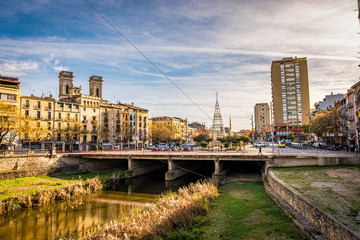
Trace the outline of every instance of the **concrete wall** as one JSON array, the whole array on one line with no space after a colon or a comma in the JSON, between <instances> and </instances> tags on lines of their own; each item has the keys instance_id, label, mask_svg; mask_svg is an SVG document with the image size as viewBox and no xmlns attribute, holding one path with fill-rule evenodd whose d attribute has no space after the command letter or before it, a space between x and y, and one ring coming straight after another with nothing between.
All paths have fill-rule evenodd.
<instances>
[{"instance_id":1,"label":"concrete wall","mask_svg":"<svg viewBox=\"0 0 360 240\"><path fill-rule=\"evenodd\" d=\"M300 214L319 231L324 235L330 239L339 240L337 239L348 240L360 239L360 234L353 231L345 226L339 222L329 214L324 212L308 201L304 197L278 178L275 175L270 169L268 172L268 181L272 189L283 199Z\"/></svg>"}]
</instances>

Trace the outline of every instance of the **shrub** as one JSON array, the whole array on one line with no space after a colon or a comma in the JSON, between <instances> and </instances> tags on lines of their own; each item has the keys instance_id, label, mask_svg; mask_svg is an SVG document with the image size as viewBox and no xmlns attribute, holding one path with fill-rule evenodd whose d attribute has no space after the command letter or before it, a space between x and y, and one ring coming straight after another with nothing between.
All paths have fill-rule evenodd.
<instances>
[{"instance_id":1,"label":"shrub","mask_svg":"<svg viewBox=\"0 0 360 240\"><path fill-rule=\"evenodd\" d=\"M144 209L140 209L129 217L120 221L114 221L107 224L97 232L89 236L88 239L151 239L159 236L161 232L186 226L198 215L204 215L207 211L207 203L215 198L218 194L217 188L209 181L205 182L199 182L180 189L174 194L162 195L157 204Z\"/></svg>"},{"instance_id":2,"label":"shrub","mask_svg":"<svg viewBox=\"0 0 360 240\"><path fill-rule=\"evenodd\" d=\"M104 146L102 144L99 148L99 150L103 151L104 150Z\"/></svg>"}]
</instances>

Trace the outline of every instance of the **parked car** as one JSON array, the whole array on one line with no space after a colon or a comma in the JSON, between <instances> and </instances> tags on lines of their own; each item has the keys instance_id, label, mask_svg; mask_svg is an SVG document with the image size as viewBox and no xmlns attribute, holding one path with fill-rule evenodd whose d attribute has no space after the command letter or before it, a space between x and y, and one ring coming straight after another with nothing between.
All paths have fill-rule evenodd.
<instances>
[{"instance_id":1,"label":"parked car","mask_svg":"<svg viewBox=\"0 0 360 240\"><path fill-rule=\"evenodd\" d=\"M286 142L279 142L278 147L281 148L285 148L286 146Z\"/></svg>"},{"instance_id":2,"label":"parked car","mask_svg":"<svg viewBox=\"0 0 360 240\"><path fill-rule=\"evenodd\" d=\"M162 143L158 144L158 150L161 151L168 151L169 149L168 145L165 143Z\"/></svg>"},{"instance_id":3,"label":"parked car","mask_svg":"<svg viewBox=\"0 0 360 240\"><path fill-rule=\"evenodd\" d=\"M158 148L157 147L153 145L149 145L148 148L150 150L154 151L158 151Z\"/></svg>"},{"instance_id":4,"label":"parked car","mask_svg":"<svg viewBox=\"0 0 360 240\"><path fill-rule=\"evenodd\" d=\"M254 146L257 148L259 147L263 147L263 143L261 142L255 142Z\"/></svg>"}]
</instances>

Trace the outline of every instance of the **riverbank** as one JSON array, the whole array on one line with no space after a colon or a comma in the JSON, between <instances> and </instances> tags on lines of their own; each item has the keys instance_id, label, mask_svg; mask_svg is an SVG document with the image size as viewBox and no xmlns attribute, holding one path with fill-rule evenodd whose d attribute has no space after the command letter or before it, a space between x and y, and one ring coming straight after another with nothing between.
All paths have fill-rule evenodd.
<instances>
[{"instance_id":1,"label":"riverbank","mask_svg":"<svg viewBox=\"0 0 360 240\"><path fill-rule=\"evenodd\" d=\"M61 175L49 176L27 177L0 181L0 214L15 211L24 208L39 207L60 200L67 200L81 197L95 193L99 191L103 188L103 184L108 180L120 177L124 175L122 172L107 172L105 173L88 173Z\"/></svg>"},{"instance_id":2,"label":"riverbank","mask_svg":"<svg viewBox=\"0 0 360 240\"><path fill-rule=\"evenodd\" d=\"M240 182L235 179L220 188L220 196L211 206L208 214L204 217L197 217L192 223L190 227L184 228L174 232L164 232L158 240L186 239L211 240L217 239L221 240L244 239L308 239L295 225L266 193L262 182Z\"/></svg>"},{"instance_id":3,"label":"riverbank","mask_svg":"<svg viewBox=\"0 0 360 240\"><path fill-rule=\"evenodd\" d=\"M271 168L276 177L286 184L293 192L298 193L308 202L334 218L340 223L359 234L360 230L360 166L318 166L314 167L303 167L281 168Z\"/></svg>"}]
</instances>

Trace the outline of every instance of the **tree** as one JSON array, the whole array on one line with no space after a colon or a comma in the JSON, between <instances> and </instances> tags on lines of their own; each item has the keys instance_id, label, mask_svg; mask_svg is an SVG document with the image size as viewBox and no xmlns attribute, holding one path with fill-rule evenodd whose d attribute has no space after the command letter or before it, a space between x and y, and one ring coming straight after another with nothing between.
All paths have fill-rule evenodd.
<instances>
[{"instance_id":1,"label":"tree","mask_svg":"<svg viewBox=\"0 0 360 240\"><path fill-rule=\"evenodd\" d=\"M197 143L204 148L205 147L211 142L213 141L213 137L212 139L209 135L205 134L201 134L197 136L192 139Z\"/></svg>"},{"instance_id":2,"label":"tree","mask_svg":"<svg viewBox=\"0 0 360 240\"><path fill-rule=\"evenodd\" d=\"M225 147L228 147L232 145L238 145L240 141L240 138L237 136L225 136L227 137L219 138L218 139L219 141L224 144Z\"/></svg>"},{"instance_id":3,"label":"tree","mask_svg":"<svg viewBox=\"0 0 360 240\"><path fill-rule=\"evenodd\" d=\"M339 123L339 118L340 112L339 114L339 109L333 109L335 110L325 111L321 111L317 113L311 121L310 126L311 127L311 131L319 137L323 137L324 133L327 132L334 132L338 130L340 126Z\"/></svg>"},{"instance_id":4,"label":"tree","mask_svg":"<svg viewBox=\"0 0 360 240\"><path fill-rule=\"evenodd\" d=\"M27 117L23 117L22 116L21 121L19 124L19 135L20 139L24 140L29 141L29 149L31 149L31 145L30 142L33 141L41 141L46 138L47 138L52 135L52 130L47 128L49 127L47 125L45 126L39 122L31 119Z\"/></svg>"},{"instance_id":5,"label":"tree","mask_svg":"<svg viewBox=\"0 0 360 240\"><path fill-rule=\"evenodd\" d=\"M176 128L174 125L170 124L164 124L166 125L161 124L157 124L153 123L151 127L151 134L152 142L157 143L165 142L167 143L171 142L172 139L174 134L176 133Z\"/></svg>"},{"instance_id":6,"label":"tree","mask_svg":"<svg viewBox=\"0 0 360 240\"><path fill-rule=\"evenodd\" d=\"M0 143L4 143L2 142L6 140L11 143L19 133L19 130L18 125L19 127L20 114L18 110L15 106L10 105L0 101Z\"/></svg>"},{"instance_id":7,"label":"tree","mask_svg":"<svg viewBox=\"0 0 360 240\"><path fill-rule=\"evenodd\" d=\"M290 132L287 137L287 139L291 140L292 141L296 140L295 139L295 137L294 132Z\"/></svg>"}]
</instances>

